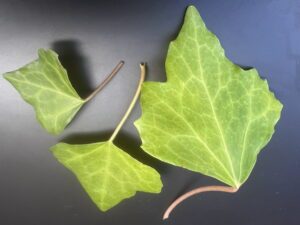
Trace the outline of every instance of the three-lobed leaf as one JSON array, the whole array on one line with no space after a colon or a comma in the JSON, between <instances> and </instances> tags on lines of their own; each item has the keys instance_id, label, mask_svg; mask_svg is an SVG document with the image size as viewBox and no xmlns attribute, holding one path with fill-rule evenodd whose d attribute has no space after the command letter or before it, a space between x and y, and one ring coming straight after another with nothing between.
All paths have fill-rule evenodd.
<instances>
[{"instance_id":1,"label":"three-lobed leaf","mask_svg":"<svg viewBox=\"0 0 300 225\"><path fill-rule=\"evenodd\" d=\"M237 188L246 181L255 164L258 153L269 141L274 131L274 127L280 117L282 105L269 90L267 82L261 79L255 69L245 71L227 59L218 39L206 27L195 7L190 6L187 10L183 26L176 40L170 44L166 61L167 82L145 82L142 88L141 98L142 116L135 124L142 139L142 148L151 155L163 161L195 171L215 178L229 185Z\"/></svg>"},{"instance_id":2,"label":"three-lobed leaf","mask_svg":"<svg viewBox=\"0 0 300 225\"><path fill-rule=\"evenodd\" d=\"M38 59L15 71L6 73L4 76L17 90L23 98L23 99L34 107L36 114L36 116L41 125L50 133L57 134L61 133L69 122L70 122L77 112L85 102L77 93L69 81L67 73L59 61L56 53L50 50L39 49L38 54Z\"/></svg>"},{"instance_id":3,"label":"three-lobed leaf","mask_svg":"<svg viewBox=\"0 0 300 225\"><path fill-rule=\"evenodd\" d=\"M147 166L136 160L126 153L117 147L112 142L108 141L98 143L79 145L73 145L62 143L55 145L51 149L56 158L65 166L73 172L76 176L88 194L101 211L105 211L111 208L124 199L131 197L138 191L155 193L159 193L162 187L159 173L151 167Z\"/></svg>"}]
</instances>

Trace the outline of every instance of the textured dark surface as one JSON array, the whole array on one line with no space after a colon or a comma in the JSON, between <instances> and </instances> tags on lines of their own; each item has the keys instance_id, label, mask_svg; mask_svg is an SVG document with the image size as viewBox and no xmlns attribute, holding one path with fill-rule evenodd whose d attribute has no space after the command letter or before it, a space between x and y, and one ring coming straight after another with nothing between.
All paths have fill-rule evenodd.
<instances>
[{"instance_id":1,"label":"textured dark surface","mask_svg":"<svg viewBox=\"0 0 300 225\"><path fill-rule=\"evenodd\" d=\"M74 86L81 96L87 96L121 59L125 60L125 66L114 80L91 102L84 107L61 136L55 137L46 133L36 121L32 107L23 101L10 84L0 76L0 225L80 225L161 224L266 225L299 224L300 198L300 140L299 136L300 118L300 1L245 0L241 1L120 1L66 1L10 0L12 1L0 1L0 74L16 69L36 58L38 47L52 48L58 52ZM219 38L229 58L234 62L245 67L256 67L262 76L267 79L271 88L284 105L282 116L272 140L260 155L257 163L249 179L237 194L210 193L187 200L175 210L168 221L161 222L162 213L175 197L195 187L210 184L217 184L217 181L192 172L165 164L149 157L139 148L140 140L132 123L141 113L137 106L115 143L140 160L156 168L161 173L164 184L163 192L159 195L139 193L133 198L124 201L119 205L106 213L101 213L90 200L73 175L55 160L47 148L62 140L71 143L88 143L106 139L122 116L132 97L139 78L139 61L148 62L148 80L165 81L164 62L169 42L175 38L181 25L185 9L190 4L195 4L207 25Z\"/></svg>"}]
</instances>

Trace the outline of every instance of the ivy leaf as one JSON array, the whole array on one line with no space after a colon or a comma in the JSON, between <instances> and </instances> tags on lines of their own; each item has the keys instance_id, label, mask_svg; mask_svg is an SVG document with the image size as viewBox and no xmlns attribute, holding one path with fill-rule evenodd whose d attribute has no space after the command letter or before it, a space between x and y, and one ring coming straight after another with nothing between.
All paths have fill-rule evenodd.
<instances>
[{"instance_id":1,"label":"ivy leaf","mask_svg":"<svg viewBox=\"0 0 300 225\"><path fill-rule=\"evenodd\" d=\"M113 141L129 115L137 100L143 81L144 81L145 71L144 65L141 65L141 77L139 85L135 95L126 113L108 141L90 144L79 145L75 145L60 143L54 146L50 149L58 160L65 166L74 173L88 194L101 211L105 211L116 205L122 200L133 196L138 191L157 193L161 191L162 185L159 173L151 167L147 166L136 160L113 144Z\"/></svg>"},{"instance_id":2,"label":"ivy leaf","mask_svg":"<svg viewBox=\"0 0 300 225\"><path fill-rule=\"evenodd\" d=\"M38 54L39 58L38 59L15 71L6 73L4 76L17 90L23 98L23 99L34 107L37 119L44 128L51 134L60 134L82 106L100 91L98 88L86 99L82 99L77 93L69 81L67 73L59 61L58 56L54 51L50 50L39 49ZM115 69L114 73L109 75L107 83L118 70L123 62Z\"/></svg>"},{"instance_id":3,"label":"ivy leaf","mask_svg":"<svg viewBox=\"0 0 300 225\"><path fill-rule=\"evenodd\" d=\"M65 166L75 174L80 182L91 198L99 208L101 211L106 211L119 203L123 199L131 197L135 195L136 191L159 193L162 185L161 183L159 174L152 168L143 164L136 160L116 146L111 142L104 142L81 145L73 145L62 143L60 143L53 147L51 149L56 158Z\"/></svg>"},{"instance_id":4,"label":"ivy leaf","mask_svg":"<svg viewBox=\"0 0 300 225\"><path fill-rule=\"evenodd\" d=\"M270 91L266 80L262 80L255 69L245 71L226 58L224 51L215 35L208 30L195 7L190 6L187 10L183 26L176 40L170 44L166 61L167 82L147 82L143 84L141 98L142 116L135 124L142 138L142 148L151 155L165 162L213 177L233 187L238 188L247 180L255 164L258 153L269 141L274 131L274 127L280 117L282 105Z\"/></svg>"}]
</instances>

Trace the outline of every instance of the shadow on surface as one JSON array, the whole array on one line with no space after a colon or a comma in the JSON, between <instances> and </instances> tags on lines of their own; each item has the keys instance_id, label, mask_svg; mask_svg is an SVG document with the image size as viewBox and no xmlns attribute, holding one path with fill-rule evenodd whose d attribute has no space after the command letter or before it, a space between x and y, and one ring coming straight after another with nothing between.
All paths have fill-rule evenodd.
<instances>
[{"instance_id":1,"label":"shadow on surface","mask_svg":"<svg viewBox=\"0 0 300 225\"><path fill-rule=\"evenodd\" d=\"M140 147L141 143L138 139L133 136L126 133L120 131L114 142L115 145L130 155L137 160L145 164L154 168L161 174L165 174L167 170L168 165L151 156L145 152ZM105 131L103 132L96 132L80 134L73 134L66 137L60 141L70 144L87 144L99 142L104 142L108 140L112 134L112 131Z\"/></svg>"},{"instance_id":2,"label":"shadow on surface","mask_svg":"<svg viewBox=\"0 0 300 225\"><path fill-rule=\"evenodd\" d=\"M249 66L247 66L239 64L234 64L236 65L243 69L243 70L247 71L253 69L253 67Z\"/></svg>"},{"instance_id":3,"label":"shadow on surface","mask_svg":"<svg viewBox=\"0 0 300 225\"><path fill-rule=\"evenodd\" d=\"M71 39L67 39L65 40L60 40L56 41L51 44L52 48L59 56L60 61L63 66L67 71L69 79L77 93L83 98L87 97L92 91L92 87L90 79L90 72L88 69L88 64L87 59L82 52L81 48L81 44L79 41Z\"/></svg>"}]
</instances>

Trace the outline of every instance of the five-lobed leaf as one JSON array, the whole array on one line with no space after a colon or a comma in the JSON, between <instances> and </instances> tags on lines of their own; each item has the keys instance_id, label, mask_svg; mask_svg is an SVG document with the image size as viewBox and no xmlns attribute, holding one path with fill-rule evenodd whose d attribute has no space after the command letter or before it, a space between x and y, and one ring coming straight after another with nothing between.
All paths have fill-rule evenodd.
<instances>
[{"instance_id":1,"label":"five-lobed leaf","mask_svg":"<svg viewBox=\"0 0 300 225\"><path fill-rule=\"evenodd\" d=\"M154 169L139 162L117 147L112 142L108 141L98 143L79 145L73 145L62 143L55 145L51 149L56 158L65 166L75 174L80 182L91 198L101 211L105 211L111 208L124 199L131 197L138 191L157 193L161 191L162 185L159 173Z\"/></svg>"},{"instance_id":2,"label":"five-lobed leaf","mask_svg":"<svg viewBox=\"0 0 300 225\"><path fill-rule=\"evenodd\" d=\"M190 6L187 10L183 26L176 40L170 44L166 61L167 82L147 82L143 84L141 96L142 116L135 124L142 138L142 148L151 155L163 161L195 171L215 178L229 185L237 188L246 181L255 164L258 153L269 141L274 131L274 127L280 117L282 105L269 90L267 82L261 79L255 69L245 71L227 59L218 39L206 27L195 7Z\"/></svg>"},{"instance_id":3,"label":"five-lobed leaf","mask_svg":"<svg viewBox=\"0 0 300 225\"><path fill-rule=\"evenodd\" d=\"M20 93L24 100L33 106L35 110L37 119L41 124L49 133L56 134L60 134L85 102L77 93L69 81L67 73L59 61L56 53L50 50L39 49L38 54L39 58L31 63L15 71L6 73L4 76L17 90Z\"/></svg>"}]
</instances>

